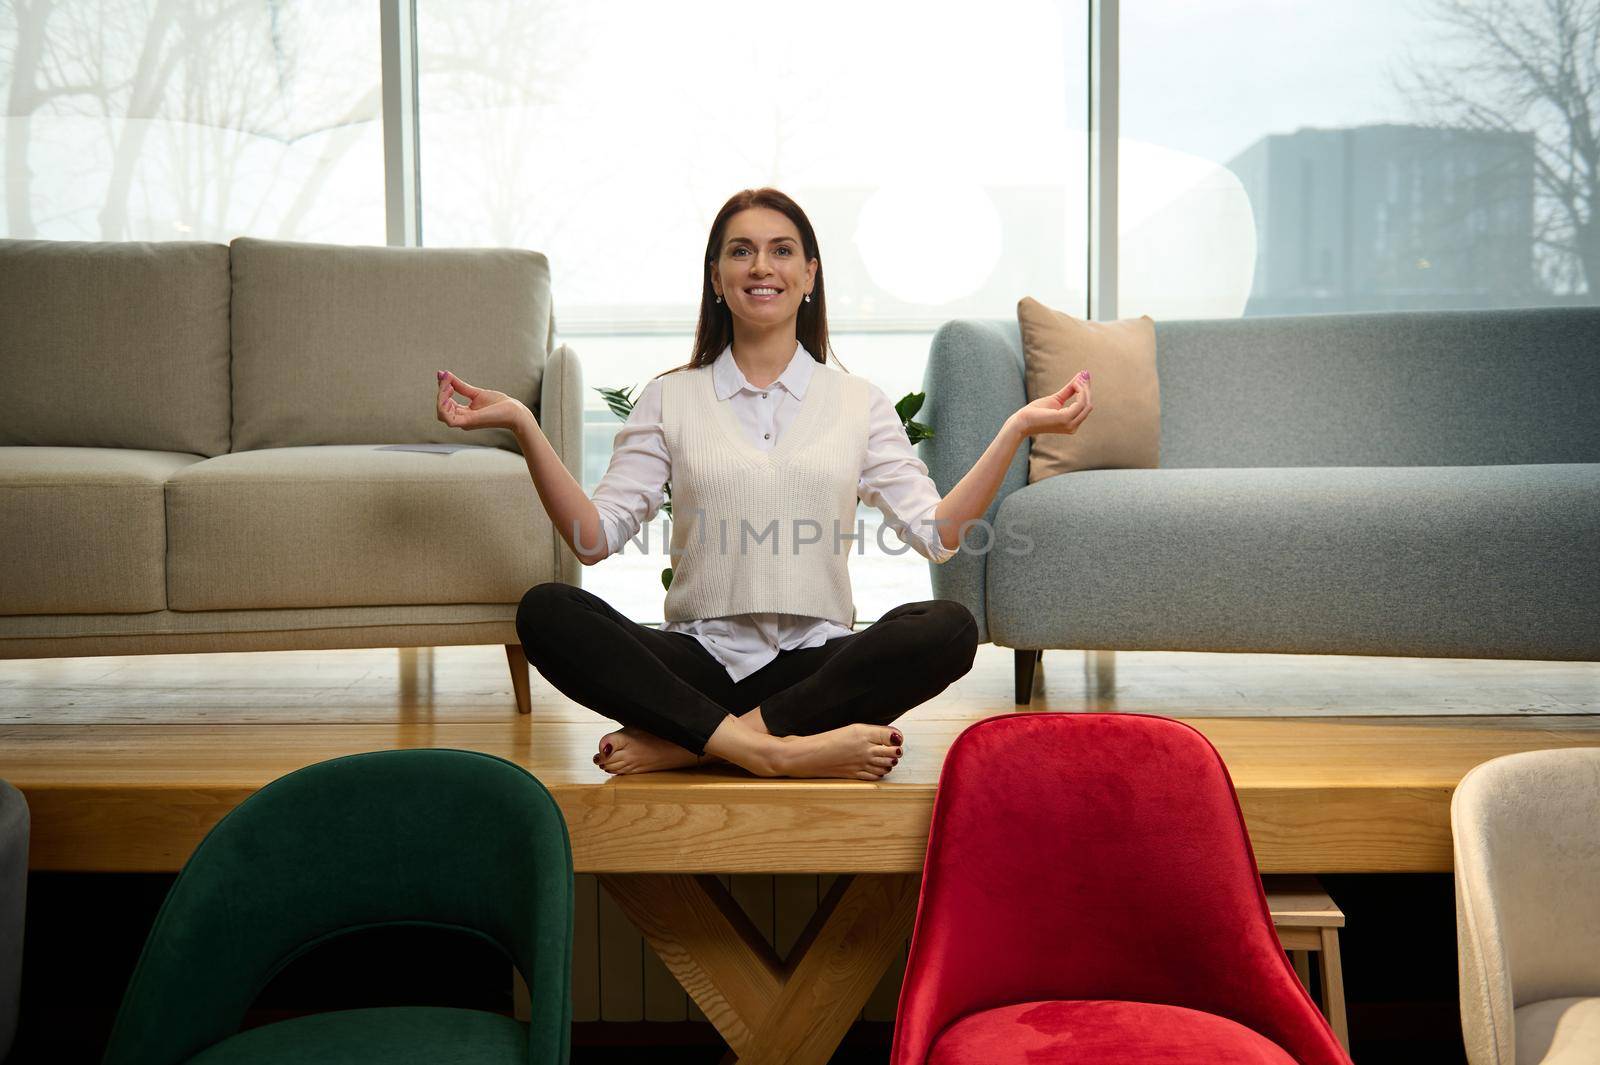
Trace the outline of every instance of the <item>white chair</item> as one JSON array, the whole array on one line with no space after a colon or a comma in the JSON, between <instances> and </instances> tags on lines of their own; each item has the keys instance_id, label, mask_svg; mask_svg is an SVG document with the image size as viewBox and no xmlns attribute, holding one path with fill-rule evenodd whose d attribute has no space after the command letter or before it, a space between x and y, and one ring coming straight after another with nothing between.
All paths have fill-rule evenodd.
<instances>
[{"instance_id":1,"label":"white chair","mask_svg":"<svg viewBox=\"0 0 1600 1065\"><path fill-rule=\"evenodd\" d=\"M1519 753L1491 760L1468 772L1452 799L1462 1026L1468 1058L1472 1065L1597 1065L1600 1061L1600 747Z\"/></svg>"}]
</instances>

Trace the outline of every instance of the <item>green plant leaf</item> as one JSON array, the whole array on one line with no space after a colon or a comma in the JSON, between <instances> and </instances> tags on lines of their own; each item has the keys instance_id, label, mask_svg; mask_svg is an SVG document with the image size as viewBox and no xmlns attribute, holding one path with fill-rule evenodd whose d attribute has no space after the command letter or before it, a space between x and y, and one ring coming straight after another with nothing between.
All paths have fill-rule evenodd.
<instances>
[{"instance_id":1,"label":"green plant leaf","mask_svg":"<svg viewBox=\"0 0 1600 1065\"><path fill-rule=\"evenodd\" d=\"M909 422L920 410L925 400L925 393L909 393L896 403L895 408L898 415L904 424Z\"/></svg>"},{"instance_id":2,"label":"green plant leaf","mask_svg":"<svg viewBox=\"0 0 1600 1065\"><path fill-rule=\"evenodd\" d=\"M673 570L670 566L661 570L661 580L664 590L670 590L673 577Z\"/></svg>"},{"instance_id":3,"label":"green plant leaf","mask_svg":"<svg viewBox=\"0 0 1600 1065\"><path fill-rule=\"evenodd\" d=\"M634 403L632 394L635 386L631 386L625 390L615 388L595 387L595 391L599 392L606 402L609 409L620 419L626 421L632 412Z\"/></svg>"},{"instance_id":4,"label":"green plant leaf","mask_svg":"<svg viewBox=\"0 0 1600 1065\"><path fill-rule=\"evenodd\" d=\"M934 432L929 426L908 419L905 424L909 440L913 445L934 437Z\"/></svg>"}]
</instances>

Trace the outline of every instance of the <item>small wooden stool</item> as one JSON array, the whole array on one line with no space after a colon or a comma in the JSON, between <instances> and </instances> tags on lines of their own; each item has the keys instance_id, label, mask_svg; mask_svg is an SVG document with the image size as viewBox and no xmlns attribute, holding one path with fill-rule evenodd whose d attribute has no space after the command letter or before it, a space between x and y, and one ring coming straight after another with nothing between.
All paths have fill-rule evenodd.
<instances>
[{"instance_id":1,"label":"small wooden stool","mask_svg":"<svg viewBox=\"0 0 1600 1065\"><path fill-rule=\"evenodd\" d=\"M1309 952L1321 952L1319 963L1322 1007L1340 1044L1349 1052L1349 1042L1338 935L1345 922L1344 916L1316 878L1311 876L1267 876L1262 878L1270 913L1280 940L1303 984L1310 988Z\"/></svg>"}]
</instances>

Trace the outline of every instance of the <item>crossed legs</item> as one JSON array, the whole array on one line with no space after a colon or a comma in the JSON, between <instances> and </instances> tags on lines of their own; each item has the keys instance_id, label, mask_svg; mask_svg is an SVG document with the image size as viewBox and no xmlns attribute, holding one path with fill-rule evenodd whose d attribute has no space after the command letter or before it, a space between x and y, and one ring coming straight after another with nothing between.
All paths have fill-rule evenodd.
<instances>
[{"instance_id":1,"label":"crossed legs","mask_svg":"<svg viewBox=\"0 0 1600 1065\"><path fill-rule=\"evenodd\" d=\"M518 609L517 626L526 657L560 692L626 726L602 738L595 761L609 772L628 773L686 766L713 759L729 761L760 775L878 779L892 769L903 750L903 734L888 724L970 670L976 647L976 626L968 610L952 601L936 600L900 605L868 628L812 648L781 652L772 663L736 684L693 636L639 626L584 589L553 582L530 589Z\"/></svg>"}]
</instances>

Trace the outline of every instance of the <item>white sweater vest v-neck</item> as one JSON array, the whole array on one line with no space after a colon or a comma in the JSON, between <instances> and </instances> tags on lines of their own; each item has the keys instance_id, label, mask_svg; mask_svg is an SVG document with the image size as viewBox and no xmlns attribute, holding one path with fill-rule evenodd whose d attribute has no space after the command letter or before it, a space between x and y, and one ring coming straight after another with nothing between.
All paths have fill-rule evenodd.
<instances>
[{"instance_id":1,"label":"white sweater vest v-neck","mask_svg":"<svg viewBox=\"0 0 1600 1065\"><path fill-rule=\"evenodd\" d=\"M664 618L672 622L769 611L828 619L850 625L854 611L847 559L857 547L857 489L866 450L871 399L867 382L822 362L811 377L800 409L774 448L763 452L749 443L728 404L717 399L709 366L661 377L662 430L671 459L672 514L670 550L674 575L664 603Z\"/></svg>"}]
</instances>

